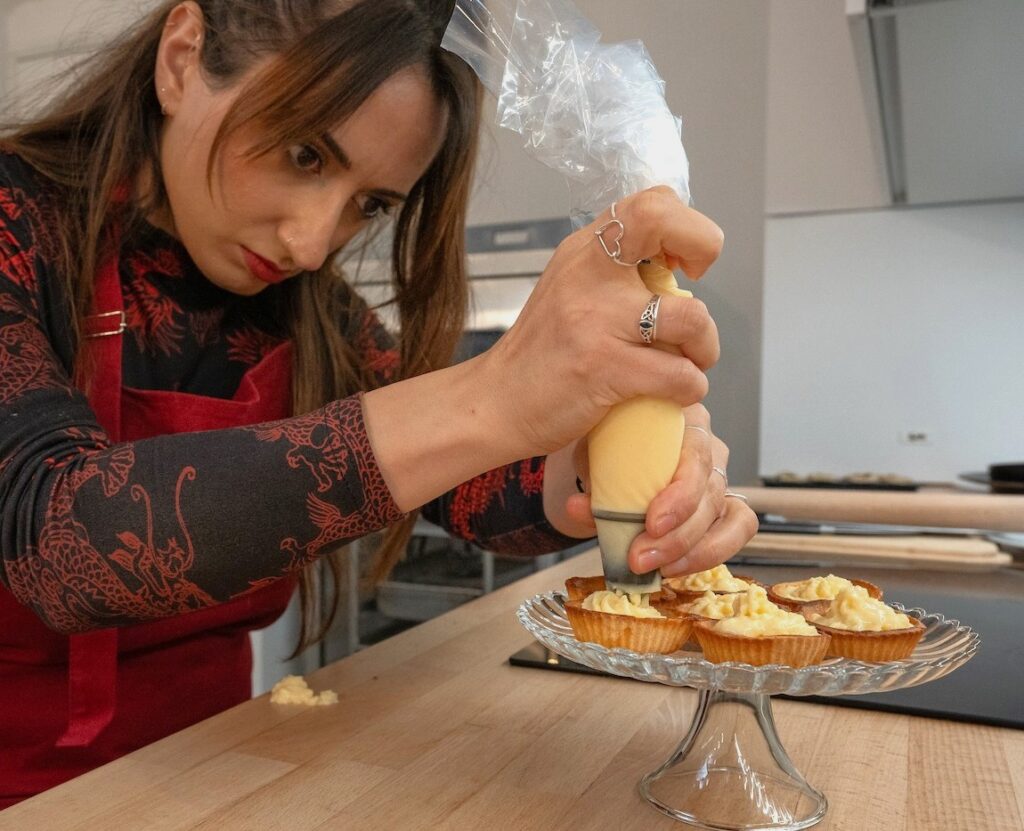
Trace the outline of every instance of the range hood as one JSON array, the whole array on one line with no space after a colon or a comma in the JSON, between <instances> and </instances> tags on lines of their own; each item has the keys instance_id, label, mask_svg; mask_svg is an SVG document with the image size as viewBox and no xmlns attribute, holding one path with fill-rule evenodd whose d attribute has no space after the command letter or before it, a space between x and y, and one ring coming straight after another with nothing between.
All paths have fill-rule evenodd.
<instances>
[{"instance_id":1,"label":"range hood","mask_svg":"<svg viewBox=\"0 0 1024 831\"><path fill-rule=\"evenodd\" d=\"M877 100L892 202L920 204L1024 198L1024 0L846 0L846 10L868 100Z\"/></svg>"}]
</instances>

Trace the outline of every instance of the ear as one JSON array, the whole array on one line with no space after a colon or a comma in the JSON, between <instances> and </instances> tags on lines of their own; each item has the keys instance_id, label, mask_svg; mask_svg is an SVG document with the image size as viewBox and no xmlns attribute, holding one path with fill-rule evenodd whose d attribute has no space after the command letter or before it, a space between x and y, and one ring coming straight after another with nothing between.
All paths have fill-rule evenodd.
<instances>
[{"instance_id":1,"label":"ear","mask_svg":"<svg viewBox=\"0 0 1024 831\"><path fill-rule=\"evenodd\" d=\"M205 25L202 11L196 3L189 0L176 6L168 16L158 49L154 77L157 97L165 115L174 115L180 107L188 81L197 79L202 42L205 32Z\"/></svg>"}]
</instances>

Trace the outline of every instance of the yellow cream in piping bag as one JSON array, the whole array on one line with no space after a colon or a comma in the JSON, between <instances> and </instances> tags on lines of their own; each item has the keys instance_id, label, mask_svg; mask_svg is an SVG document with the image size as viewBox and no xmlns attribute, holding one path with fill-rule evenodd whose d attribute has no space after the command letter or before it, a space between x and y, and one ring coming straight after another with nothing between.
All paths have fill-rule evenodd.
<instances>
[{"instance_id":1,"label":"yellow cream in piping bag","mask_svg":"<svg viewBox=\"0 0 1024 831\"><path fill-rule=\"evenodd\" d=\"M641 395L614 406L588 436L592 503L606 579L610 587L633 592L654 592L660 587L660 575L656 571L644 579L630 573L626 559L630 543L643 530L646 511L653 498L670 483L678 464L685 423L681 407L672 401ZM640 275L649 292L692 298L691 292L679 289L672 271L659 263L639 265ZM652 346L678 355L678 347L656 343ZM608 514L628 516L610 519Z\"/></svg>"}]
</instances>

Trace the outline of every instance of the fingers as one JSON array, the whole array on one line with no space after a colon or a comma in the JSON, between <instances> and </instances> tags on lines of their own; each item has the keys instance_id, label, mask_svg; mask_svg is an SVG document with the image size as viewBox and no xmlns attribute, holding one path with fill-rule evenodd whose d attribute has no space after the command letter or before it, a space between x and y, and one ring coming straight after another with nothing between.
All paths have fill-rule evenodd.
<instances>
[{"instance_id":1,"label":"fingers","mask_svg":"<svg viewBox=\"0 0 1024 831\"><path fill-rule=\"evenodd\" d=\"M616 216L622 224L621 235L618 225L611 225L604 233L610 243L619 237L622 261L632 263L642 259L664 258L671 268L681 268L690 279L698 280L720 255L724 242L724 235L721 229L709 218L683 204L671 188L657 187L634 195L617 203ZM584 240L594 247L594 256L607 257L594 238L594 233L611 220L610 208L581 233L581 244Z\"/></svg>"},{"instance_id":2,"label":"fingers","mask_svg":"<svg viewBox=\"0 0 1024 831\"><path fill-rule=\"evenodd\" d=\"M662 567L662 574L667 577L709 569L727 560L741 550L758 530L758 520L755 512L739 499L727 498L725 502L725 513L713 523L704 536L681 558Z\"/></svg>"},{"instance_id":3,"label":"fingers","mask_svg":"<svg viewBox=\"0 0 1024 831\"><path fill-rule=\"evenodd\" d=\"M720 342L717 326L706 305L699 299L663 295L658 310L656 336L657 343L675 346L701 369L706 371L716 364L720 356Z\"/></svg>"},{"instance_id":4,"label":"fingers","mask_svg":"<svg viewBox=\"0 0 1024 831\"><path fill-rule=\"evenodd\" d=\"M661 536L689 519L698 508L711 474L713 463L712 447L716 447L719 459L727 464L728 448L713 436L710 429L710 415L702 403L683 408L683 413L686 424L678 467L669 486L652 500L647 510L647 530L655 537Z\"/></svg>"},{"instance_id":5,"label":"fingers","mask_svg":"<svg viewBox=\"0 0 1024 831\"><path fill-rule=\"evenodd\" d=\"M678 566L697 545L725 511L725 484L721 477L715 476L710 479L705 479L699 491L699 502L696 509L682 524L659 537L655 537L648 531L642 532L630 546L630 566L639 574L659 567L663 569L669 565Z\"/></svg>"},{"instance_id":6,"label":"fingers","mask_svg":"<svg viewBox=\"0 0 1024 831\"><path fill-rule=\"evenodd\" d=\"M671 400L686 408L700 401L708 394L708 377L690 360L681 356L667 354L659 350L644 348L629 351L616 365L605 370L609 384L609 404L642 395Z\"/></svg>"},{"instance_id":7,"label":"fingers","mask_svg":"<svg viewBox=\"0 0 1024 831\"><path fill-rule=\"evenodd\" d=\"M705 371L716 364L720 356L720 344L717 326L704 302L694 297L681 297L661 292L656 317L656 345L684 355ZM618 340L637 345L643 345L640 329L640 321L651 299L651 292L644 285L634 270L632 274L601 276L602 282L588 288L580 286L579 290L587 292L595 308L604 307L612 311L613 317L609 330ZM594 269L593 263L574 263L573 269L578 271ZM606 260L602 267L618 268ZM584 259L589 259L593 252L588 251Z\"/></svg>"},{"instance_id":8,"label":"fingers","mask_svg":"<svg viewBox=\"0 0 1024 831\"><path fill-rule=\"evenodd\" d=\"M568 517L580 525L592 528L596 535L596 525L593 520L591 502L589 495L585 494L574 494L567 499L566 504L566 512Z\"/></svg>"}]
</instances>

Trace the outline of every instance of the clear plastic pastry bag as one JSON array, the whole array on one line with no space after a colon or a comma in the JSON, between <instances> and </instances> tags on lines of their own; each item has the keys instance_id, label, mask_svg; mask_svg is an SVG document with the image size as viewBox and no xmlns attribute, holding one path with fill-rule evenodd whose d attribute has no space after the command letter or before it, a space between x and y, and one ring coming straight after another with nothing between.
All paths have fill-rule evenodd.
<instances>
[{"instance_id":1,"label":"clear plastic pastry bag","mask_svg":"<svg viewBox=\"0 0 1024 831\"><path fill-rule=\"evenodd\" d=\"M664 84L642 42L603 44L599 30L568 0L459 0L441 45L464 59L474 69L487 89L497 98L497 124L521 134L529 154L567 177L570 191L570 212L574 225L581 227L619 198L656 185L670 185L685 202L689 202L688 163L681 139L682 120L671 113L665 100Z\"/></svg>"}]
</instances>

